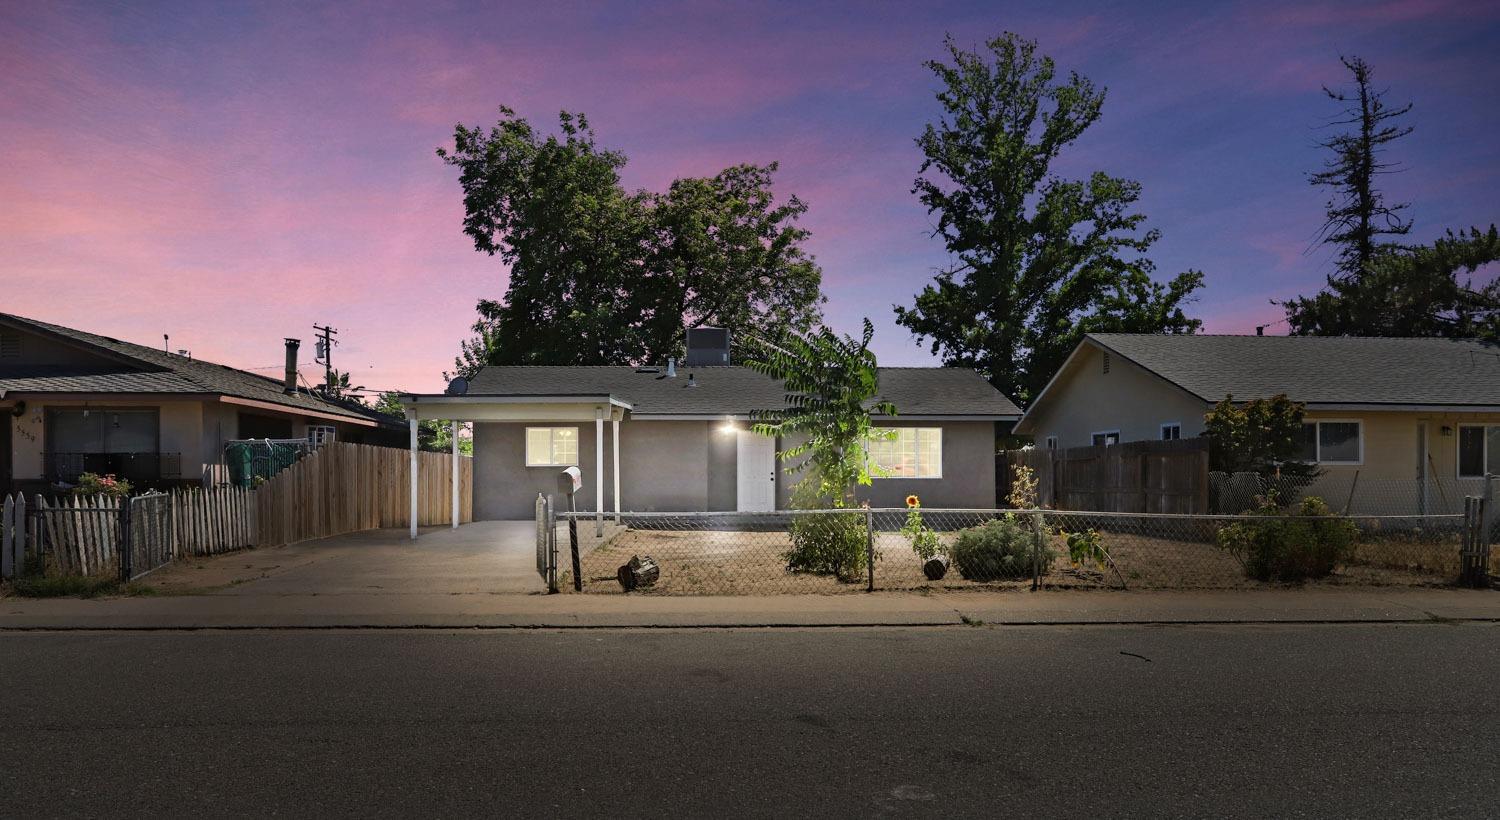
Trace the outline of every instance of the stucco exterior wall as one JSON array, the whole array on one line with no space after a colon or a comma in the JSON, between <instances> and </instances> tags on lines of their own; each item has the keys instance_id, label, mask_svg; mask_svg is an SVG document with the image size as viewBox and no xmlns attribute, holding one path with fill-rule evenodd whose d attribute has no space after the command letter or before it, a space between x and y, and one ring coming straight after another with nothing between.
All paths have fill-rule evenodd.
<instances>
[{"instance_id":1,"label":"stucco exterior wall","mask_svg":"<svg viewBox=\"0 0 1500 820\"><path fill-rule=\"evenodd\" d=\"M1022 432L1033 437L1037 446L1043 446L1048 436L1057 435L1059 447L1089 446L1094 432L1119 430L1121 442L1159 439L1162 423L1181 423L1183 438L1201 435L1203 431L1203 415L1211 406L1118 355L1110 355L1109 372L1104 372L1104 354L1089 344L1082 348L1070 366L1059 376L1049 392L1047 405L1027 420Z\"/></svg>"},{"instance_id":2,"label":"stucco exterior wall","mask_svg":"<svg viewBox=\"0 0 1500 820\"><path fill-rule=\"evenodd\" d=\"M182 479L198 479L206 450L203 429L204 401L186 401L110 400L106 401L50 400L29 402L22 417L7 417L12 425L12 478L18 482L42 481L44 477L43 455L46 451L46 413L49 408L82 408L86 404L92 411L105 412L112 408L129 408L150 407L158 410L158 452L181 454Z\"/></svg>"},{"instance_id":3,"label":"stucco exterior wall","mask_svg":"<svg viewBox=\"0 0 1500 820\"><path fill-rule=\"evenodd\" d=\"M942 428L942 477L933 479L873 478L871 486L859 488L856 494L860 501L869 501L873 507L903 508L907 495L918 494L924 507L987 509L996 507L995 462L995 423L984 421L934 421L902 420L880 423L884 427L938 427ZM778 475L777 508L790 508L791 488L802 475L786 476Z\"/></svg>"},{"instance_id":4,"label":"stucco exterior wall","mask_svg":"<svg viewBox=\"0 0 1500 820\"><path fill-rule=\"evenodd\" d=\"M736 434L718 421L622 421L620 435L621 509L625 511L731 511L737 508ZM944 430L942 479L879 479L862 496L878 506L901 507L907 494L918 493L926 506L987 508L995 506L994 424L990 422L895 422L891 426L941 426ZM525 427L544 425L506 422L474 424L475 516L477 520L529 519L533 514L536 494L556 493L559 467L525 467ZM579 422L580 458L584 481L576 500L579 509L595 509L594 425ZM605 424L605 511L613 510L610 426ZM778 468L776 496L778 509L789 506L791 484L797 479Z\"/></svg>"}]
</instances>

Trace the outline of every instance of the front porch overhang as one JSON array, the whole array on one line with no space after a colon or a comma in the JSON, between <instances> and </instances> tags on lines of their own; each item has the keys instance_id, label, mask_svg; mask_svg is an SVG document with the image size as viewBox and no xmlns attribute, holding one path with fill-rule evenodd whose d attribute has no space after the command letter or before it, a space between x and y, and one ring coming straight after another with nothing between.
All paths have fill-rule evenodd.
<instances>
[{"instance_id":1,"label":"front porch overhang","mask_svg":"<svg viewBox=\"0 0 1500 820\"><path fill-rule=\"evenodd\" d=\"M434 395L408 394L401 397L400 401L409 417L421 421L438 419L468 421L521 422L538 422L589 421L597 419L600 413L613 420L622 420L632 409L630 404L610 395Z\"/></svg>"},{"instance_id":2,"label":"front porch overhang","mask_svg":"<svg viewBox=\"0 0 1500 820\"><path fill-rule=\"evenodd\" d=\"M607 418L612 424L612 449L614 517L618 523L620 516L619 425L632 410L629 403L609 395L587 394L503 394L495 395L405 394L399 398L408 418L410 450L410 538L418 537L418 428L421 421L446 420L451 424L452 454L452 527L457 528L459 519L458 462L459 455L458 428L460 422L577 423L591 421L595 423L595 502L596 534L602 534L605 465L604 444L604 423Z\"/></svg>"}]
</instances>

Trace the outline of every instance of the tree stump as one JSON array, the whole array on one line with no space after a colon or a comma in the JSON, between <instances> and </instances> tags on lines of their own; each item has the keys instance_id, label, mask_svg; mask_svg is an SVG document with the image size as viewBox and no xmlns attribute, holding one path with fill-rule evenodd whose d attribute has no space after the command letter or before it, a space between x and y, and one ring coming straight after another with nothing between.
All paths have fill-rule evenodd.
<instances>
[{"instance_id":1,"label":"tree stump","mask_svg":"<svg viewBox=\"0 0 1500 820\"><path fill-rule=\"evenodd\" d=\"M923 570L924 574L928 580L935 581L940 580L944 578L949 567L949 559L945 556L936 556L926 560L923 565Z\"/></svg>"},{"instance_id":2,"label":"tree stump","mask_svg":"<svg viewBox=\"0 0 1500 820\"><path fill-rule=\"evenodd\" d=\"M625 591L631 591L641 587L650 586L656 583L659 578L660 572L659 567L649 555L643 558L639 556L633 556L629 562L620 566L617 572L617 579Z\"/></svg>"}]
</instances>

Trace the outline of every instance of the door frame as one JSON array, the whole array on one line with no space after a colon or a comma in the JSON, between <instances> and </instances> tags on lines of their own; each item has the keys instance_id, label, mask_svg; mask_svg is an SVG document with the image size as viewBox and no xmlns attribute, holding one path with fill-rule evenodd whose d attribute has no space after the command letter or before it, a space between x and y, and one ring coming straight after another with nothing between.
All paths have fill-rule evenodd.
<instances>
[{"instance_id":1,"label":"door frame","mask_svg":"<svg viewBox=\"0 0 1500 820\"><path fill-rule=\"evenodd\" d=\"M776 510L776 475L775 440L758 434L746 429L737 429L736 434L736 447L735 451L736 499L735 510L741 512L768 512ZM763 467L765 480L769 483L768 506L762 507L747 503L747 486L745 480L748 474L753 480L754 474L761 471L756 467ZM751 465L747 463L746 452L757 452L761 449L759 445L753 448L746 448L747 436L764 442L765 461L763 465Z\"/></svg>"}]
</instances>

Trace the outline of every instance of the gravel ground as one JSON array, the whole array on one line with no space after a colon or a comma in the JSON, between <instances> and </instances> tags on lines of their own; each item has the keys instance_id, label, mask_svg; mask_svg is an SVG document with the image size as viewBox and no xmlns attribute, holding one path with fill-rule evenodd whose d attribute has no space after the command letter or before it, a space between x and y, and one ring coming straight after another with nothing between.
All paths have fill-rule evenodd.
<instances>
[{"instance_id":1,"label":"gravel ground","mask_svg":"<svg viewBox=\"0 0 1500 820\"><path fill-rule=\"evenodd\" d=\"M791 544L785 532L701 531L660 531L630 529L582 558L584 592L619 594L616 570L634 555L651 556L661 568L661 581L644 593L663 595L738 594L844 594L865 591L865 576L846 583L832 577L787 572L783 556ZM1061 537L1050 539L1058 556L1043 575L1043 585L1050 588L1119 588L1122 582L1128 588L1232 589L1268 586L1246 578L1237 559L1210 543L1128 533L1105 533L1105 544L1120 574L1071 566ZM1359 543L1354 560L1319 585L1443 585L1457 576L1457 542L1419 542L1385 539ZM920 562L901 534L885 532L876 534L875 585L877 589L984 590L1018 590L1030 587L1030 579L995 582L965 581L954 568L940 581L926 580ZM943 534L945 545L953 536Z\"/></svg>"}]
</instances>

